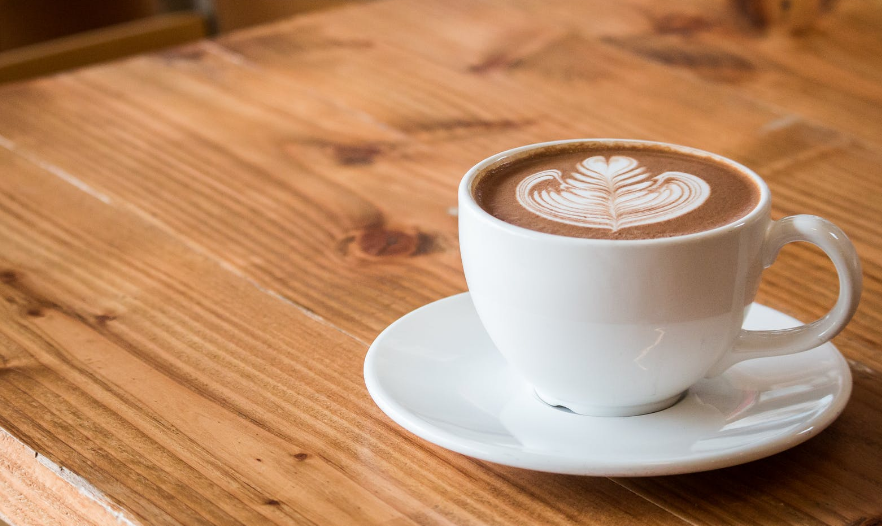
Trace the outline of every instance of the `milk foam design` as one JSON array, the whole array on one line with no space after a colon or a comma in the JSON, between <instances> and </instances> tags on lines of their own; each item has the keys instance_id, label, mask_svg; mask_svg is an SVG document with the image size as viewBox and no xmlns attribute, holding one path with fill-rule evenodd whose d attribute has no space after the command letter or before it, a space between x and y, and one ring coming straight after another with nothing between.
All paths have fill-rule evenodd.
<instances>
[{"instance_id":1,"label":"milk foam design","mask_svg":"<svg viewBox=\"0 0 882 526\"><path fill-rule=\"evenodd\" d=\"M608 160L603 156L594 156L584 160L565 178L559 170L545 170L526 177L517 187L517 198L520 204L533 213L550 220L585 227L614 230L666 221L685 214L701 206L710 195L710 186L698 176L682 172L666 172L654 177L633 158L625 156L611 156Z\"/></svg>"}]
</instances>

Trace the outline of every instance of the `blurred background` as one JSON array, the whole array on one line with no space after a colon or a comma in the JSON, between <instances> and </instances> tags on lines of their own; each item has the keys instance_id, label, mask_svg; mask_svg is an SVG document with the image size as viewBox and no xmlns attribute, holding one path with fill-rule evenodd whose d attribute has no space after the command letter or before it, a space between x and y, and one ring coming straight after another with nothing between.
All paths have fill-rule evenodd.
<instances>
[{"instance_id":1,"label":"blurred background","mask_svg":"<svg viewBox=\"0 0 882 526\"><path fill-rule=\"evenodd\" d=\"M191 41L312 11L337 7L349 3L368 0L41 0L0 0L0 83L25 79L185 43ZM809 29L817 18L833 7L834 0L731 0L727 8L748 23L760 29L779 28L786 31L797 32Z\"/></svg>"},{"instance_id":2,"label":"blurred background","mask_svg":"<svg viewBox=\"0 0 882 526\"><path fill-rule=\"evenodd\" d=\"M330 8L360 0L39 0L0 0L0 83L28 78L181 44L194 40L311 11Z\"/></svg>"}]
</instances>

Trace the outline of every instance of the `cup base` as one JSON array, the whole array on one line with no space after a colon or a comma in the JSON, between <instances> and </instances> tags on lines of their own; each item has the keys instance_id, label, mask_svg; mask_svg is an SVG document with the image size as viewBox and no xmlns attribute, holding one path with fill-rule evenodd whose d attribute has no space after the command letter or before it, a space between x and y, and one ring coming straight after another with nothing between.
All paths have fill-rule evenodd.
<instances>
[{"instance_id":1,"label":"cup base","mask_svg":"<svg viewBox=\"0 0 882 526\"><path fill-rule=\"evenodd\" d=\"M534 391L539 400L548 405L557 408L564 408L574 413L586 416L615 417L637 416L657 412L666 409L674 405L682 399L686 393L686 391L660 401L645 404L625 406L601 406L586 404L563 402L540 392L539 390L534 388Z\"/></svg>"}]
</instances>

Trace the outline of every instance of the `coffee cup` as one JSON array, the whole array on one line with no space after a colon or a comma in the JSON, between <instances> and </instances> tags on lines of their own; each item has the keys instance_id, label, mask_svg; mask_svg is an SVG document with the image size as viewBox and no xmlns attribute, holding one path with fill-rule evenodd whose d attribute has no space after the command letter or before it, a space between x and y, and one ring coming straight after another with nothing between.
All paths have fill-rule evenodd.
<instances>
[{"instance_id":1,"label":"coffee cup","mask_svg":"<svg viewBox=\"0 0 882 526\"><path fill-rule=\"evenodd\" d=\"M802 214L775 221L770 216L771 195L765 182L749 168L724 157L688 147L655 142L612 139L582 139L528 145L491 156L470 169L459 186L459 236L464 270L472 300L485 330L506 360L544 402L590 416L629 416L653 412L673 405L699 379L720 374L739 361L802 352L827 342L847 324L857 308L861 290L861 269L854 247L842 231L826 219ZM773 263L782 245L798 241L814 243L832 260L839 277L839 296L833 308L819 320L795 328L753 331L741 327L758 289L762 271Z\"/></svg>"}]
</instances>

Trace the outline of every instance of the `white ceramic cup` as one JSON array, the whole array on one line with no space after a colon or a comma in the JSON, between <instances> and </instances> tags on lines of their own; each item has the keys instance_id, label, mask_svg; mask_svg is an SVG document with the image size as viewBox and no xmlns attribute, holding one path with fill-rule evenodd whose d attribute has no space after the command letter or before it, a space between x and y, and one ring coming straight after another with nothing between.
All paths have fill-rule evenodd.
<instances>
[{"instance_id":1,"label":"white ceramic cup","mask_svg":"<svg viewBox=\"0 0 882 526\"><path fill-rule=\"evenodd\" d=\"M509 363L547 404L563 406L579 414L602 416L625 416L655 412L676 403L688 388L703 377L718 375L734 364L747 359L788 354L809 350L831 339L847 324L857 308L861 290L860 264L853 245L838 227L817 216L799 215L773 221L770 216L770 192L764 181L753 171L724 157L682 146L662 145L678 153L712 158L749 177L760 189L759 203L747 215L727 225L698 233L663 238L639 240L603 240L567 237L530 230L507 223L482 210L473 196L474 181L486 170L538 149L565 143L662 144L611 139L586 139L535 144L514 149L487 158L468 171L459 187L459 235L465 275L475 308L491 339ZM742 329L743 320L755 296L763 269L771 265L784 244L803 240L819 246L834 263L840 282L839 298L830 312L815 322L791 329L754 331Z\"/></svg>"}]
</instances>

